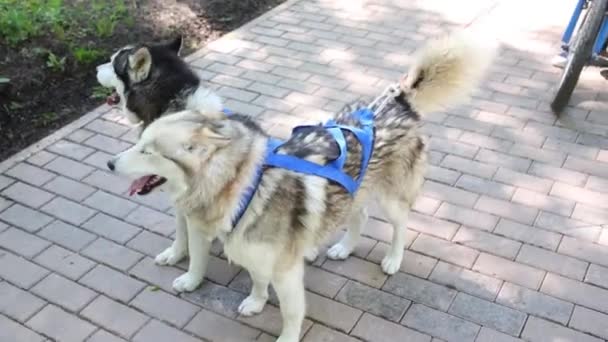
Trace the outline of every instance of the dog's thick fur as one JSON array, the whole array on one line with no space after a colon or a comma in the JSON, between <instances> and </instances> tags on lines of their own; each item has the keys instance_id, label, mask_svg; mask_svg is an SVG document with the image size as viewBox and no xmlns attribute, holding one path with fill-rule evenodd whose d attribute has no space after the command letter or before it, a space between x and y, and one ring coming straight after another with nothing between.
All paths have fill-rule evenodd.
<instances>
[{"instance_id":1,"label":"dog's thick fur","mask_svg":"<svg viewBox=\"0 0 608 342\"><path fill-rule=\"evenodd\" d=\"M190 251L189 270L174 282L176 290L192 290L202 281L211 240L217 237L224 241L224 250L228 258L246 268L252 277L253 285L251 293L240 305L239 312L245 316L261 312L268 297L267 287L271 282L280 300L283 326L279 341L298 341L305 312L305 294L303 282L304 258L342 225L348 224L348 230L343 239L328 251L329 258L344 259L353 251L367 218L365 204L372 198L377 200L394 228L392 244L382 262L382 270L391 275L400 268L404 250L404 240L408 214L423 182L426 163L426 145L418 129L421 113L457 102L472 89L489 63L492 52L460 37L433 41L420 52L409 73L400 82L401 94L391 100L374 118L375 132L374 150L360 189L352 197L339 186L319 177L301 174L278 168L266 168L253 198L237 225L233 228L232 221L239 210L243 194L252 184L265 155L268 136L252 121L245 116L235 115L224 117L191 111L186 111L158 119L147 128L136 145L110 161L117 172L131 175L154 174L168 179L167 185L179 213L185 220L172 247L167 250L167 258L175 262ZM338 155L338 147L329 133L319 126L298 131L279 149L279 153L291 154L323 165ZM348 154L344 170L354 177L358 176L361 159L360 144L347 131ZM337 123L358 126L349 114L361 105L353 105L335 117Z\"/></svg>"},{"instance_id":2,"label":"dog's thick fur","mask_svg":"<svg viewBox=\"0 0 608 342\"><path fill-rule=\"evenodd\" d=\"M102 86L114 89L123 112L129 121L134 124L141 123L143 129L152 122L165 114L189 109L204 112L212 112L221 111L222 105L220 98L213 92L204 86L203 82L197 74L179 55L182 45L182 38L180 37L168 43L160 44L145 44L124 46L112 55L110 62L97 66L97 80Z\"/></svg>"}]
</instances>

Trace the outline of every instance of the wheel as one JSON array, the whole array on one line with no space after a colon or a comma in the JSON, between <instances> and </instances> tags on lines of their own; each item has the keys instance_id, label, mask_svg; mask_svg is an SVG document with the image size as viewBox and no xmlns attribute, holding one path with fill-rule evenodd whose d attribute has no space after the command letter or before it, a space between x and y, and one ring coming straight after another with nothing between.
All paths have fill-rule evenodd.
<instances>
[{"instance_id":1,"label":"wheel","mask_svg":"<svg viewBox=\"0 0 608 342\"><path fill-rule=\"evenodd\" d=\"M580 26L573 43L570 47L567 61L559 81L551 106L554 113L559 114L568 103L572 93L577 83L583 68L591 58L593 46L600 29L601 24L605 16L607 0L592 0L584 21Z\"/></svg>"}]
</instances>

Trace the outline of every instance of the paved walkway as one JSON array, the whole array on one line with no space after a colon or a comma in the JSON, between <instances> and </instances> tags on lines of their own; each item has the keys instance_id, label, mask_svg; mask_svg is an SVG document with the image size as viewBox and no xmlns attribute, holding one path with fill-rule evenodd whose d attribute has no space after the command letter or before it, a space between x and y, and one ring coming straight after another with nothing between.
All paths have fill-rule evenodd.
<instances>
[{"instance_id":1,"label":"paved walkway","mask_svg":"<svg viewBox=\"0 0 608 342\"><path fill-rule=\"evenodd\" d=\"M358 1L291 1L188 58L227 100L228 108L258 116L271 133L284 136L292 125L322 119L348 101L378 93L381 86L399 77L412 51L428 38L465 24L494 34L504 42L500 56L484 84L468 105L427 116L424 131L430 136L431 164L424 189L409 223L408 244L401 272L388 278L377 265L387 245L390 229L380 218L370 222L356 254L343 263L319 259L307 269L308 313L304 341L493 341L583 342L608 340L608 94L606 83L592 70L585 74L568 109L575 128L560 127L548 111L547 94L559 75L547 64L573 1L560 6L551 1L374 0L361 7ZM194 293L176 296L169 284L185 267L155 267L151 257L169 245L173 229L170 206L164 196L126 197L127 181L105 172L106 159L130 145L135 137L118 112L103 106L0 166L0 341L197 341L271 341L281 328L277 306L268 305L261 315L246 319L236 316L236 307L249 288L248 275L222 258L219 245L209 267L208 280Z\"/></svg>"}]
</instances>

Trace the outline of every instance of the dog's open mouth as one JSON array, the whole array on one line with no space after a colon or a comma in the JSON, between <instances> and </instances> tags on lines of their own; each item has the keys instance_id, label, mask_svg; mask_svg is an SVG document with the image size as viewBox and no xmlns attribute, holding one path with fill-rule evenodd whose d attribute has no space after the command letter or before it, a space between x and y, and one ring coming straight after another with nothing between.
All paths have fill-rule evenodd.
<instances>
[{"instance_id":1,"label":"dog's open mouth","mask_svg":"<svg viewBox=\"0 0 608 342\"><path fill-rule=\"evenodd\" d=\"M147 175L134 180L128 190L129 196L133 196L135 194L141 195L145 195L151 192L155 188L165 183L167 179L156 175Z\"/></svg>"},{"instance_id":2,"label":"dog's open mouth","mask_svg":"<svg viewBox=\"0 0 608 342\"><path fill-rule=\"evenodd\" d=\"M120 97L117 91L115 90L113 90L111 94L106 98L106 103L113 106L118 105L120 102Z\"/></svg>"}]
</instances>

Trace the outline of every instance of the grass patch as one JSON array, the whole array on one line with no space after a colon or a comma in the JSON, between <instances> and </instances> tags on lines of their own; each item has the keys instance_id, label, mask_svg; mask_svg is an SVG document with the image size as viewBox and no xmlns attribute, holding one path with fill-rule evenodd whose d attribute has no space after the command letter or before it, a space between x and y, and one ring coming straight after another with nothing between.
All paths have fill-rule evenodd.
<instances>
[{"instance_id":1,"label":"grass patch","mask_svg":"<svg viewBox=\"0 0 608 342\"><path fill-rule=\"evenodd\" d=\"M5 43L10 47L17 48L30 40L38 38L52 39L64 47L59 49L53 49L55 53L49 52L47 56L46 65L55 72L64 72L68 63L77 63L83 65L88 65L100 60L105 56L106 51L89 46L90 43L81 44L92 37L99 39L111 37L119 24L131 25L133 21L124 0L97 0L64 2L64 0L0 0L0 44Z\"/></svg>"}]
</instances>

